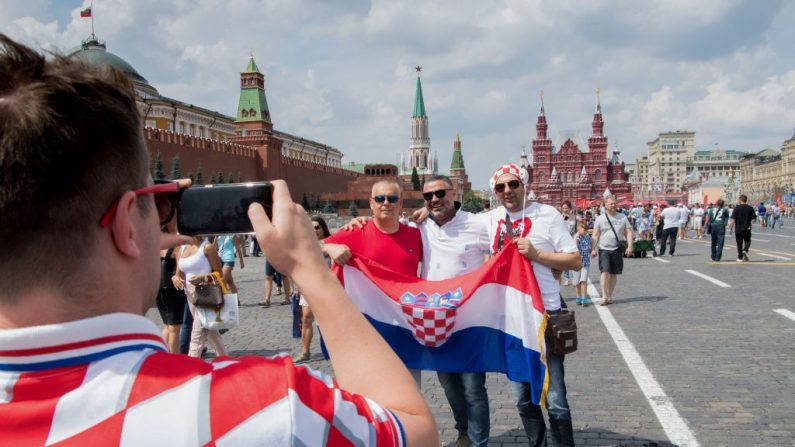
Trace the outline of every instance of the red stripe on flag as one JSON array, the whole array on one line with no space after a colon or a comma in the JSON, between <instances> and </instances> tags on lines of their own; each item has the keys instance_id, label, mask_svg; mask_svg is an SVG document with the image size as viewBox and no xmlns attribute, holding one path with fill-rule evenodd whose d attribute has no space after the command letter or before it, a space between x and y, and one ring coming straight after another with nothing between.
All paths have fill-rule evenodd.
<instances>
[{"instance_id":1,"label":"red stripe on flag","mask_svg":"<svg viewBox=\"0 0 795 447\"><path fill-rule=\"evenodd\" d=\"M84 18L93 16L92 15L92 12L91 7L89 7L80 11L80 17Z\"/></svg>"}]
</instances>

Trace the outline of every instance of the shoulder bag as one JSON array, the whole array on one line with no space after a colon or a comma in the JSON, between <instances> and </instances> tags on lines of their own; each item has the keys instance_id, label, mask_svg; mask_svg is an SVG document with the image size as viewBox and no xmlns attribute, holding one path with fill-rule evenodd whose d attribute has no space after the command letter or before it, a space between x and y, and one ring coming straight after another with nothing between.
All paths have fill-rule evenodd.
<instances>
[{"instance_id":1,"label":"shoulder bag","mask_svg":"<svg viewBox=\"0 0 795 447\"><path fill-rule=\"evenodd\" d=\"M606 220L607 220L609 225L617 240L619 248L618 247L619 253L623 253L627 250L628 246L628 242L625 240L621 240L615 230L608 213L606 211L605 216Z\"/></svg>"},{"instance_id":2,"label":"shoulder bag","mask_svg":"<svg viewBox=\"0 0 795 447\"><path fill-rule=\"evenodd\" d=\"M224 295L222 287L222 280L220 274L217 272L213 272L210 282L199 284L195 286L195 293L193 294L192 305L199 307L211 307L213 308L222 306L224 303Z\"/></svg>"},{"instance_id":3,"label":"shoulder bag","mask_svg":"<svg viewBox=\"0 0 795 447\"><path fill-rule=\"evenodd\" d=\"M574 311L562 306L559 312L551 314L547 312L547 321L545 333L545 341L548 352L561 356L575 352L578 346L577 329Z\"/></svg>"}]
</instances>

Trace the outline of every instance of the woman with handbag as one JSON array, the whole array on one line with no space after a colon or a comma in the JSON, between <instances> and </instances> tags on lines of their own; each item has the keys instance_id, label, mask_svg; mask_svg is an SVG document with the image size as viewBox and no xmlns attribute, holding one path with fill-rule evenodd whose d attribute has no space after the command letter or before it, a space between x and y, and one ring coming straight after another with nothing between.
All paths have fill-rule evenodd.
<instances>
[{"instance_id":1,"label":"woman with handbag","mask_svg":"<svg viewBox=\"0 0 795 447\"><path fill-rule=\"evenodd\" d=\"M214 245L203 239L197 237L194 244L181 246L177 264L177 271L173 278L174 284L177 288L184 287L188 300L189 309L194 319L191 333L190 346L188 356L199 357L207 340L212 345L218 357L227 354L219 332L215 330L209 330L202 327L199 319L196 314L197 290L197 285L204 285L212 283L212 272L222 272L222 264Z\"/></svg>"}]
</instances>

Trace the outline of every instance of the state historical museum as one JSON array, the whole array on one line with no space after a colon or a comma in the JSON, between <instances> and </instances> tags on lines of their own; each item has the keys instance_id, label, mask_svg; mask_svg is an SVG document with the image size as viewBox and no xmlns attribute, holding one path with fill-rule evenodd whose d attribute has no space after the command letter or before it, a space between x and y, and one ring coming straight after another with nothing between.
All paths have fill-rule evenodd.
<instances>
[{"instance_id":1,"label":"state historical museum","mask_svg":"<svg viewBox=\"0 0 795 447\"><path fill-rule=\"evenodd\" d=\"M529 173L529 194L540 202L553 205L560 205L565 199L575 204L579 201L602 198L606 193L614 195L618 200L632 200L632 193L624 162L619 160L619 151L615 150L609 159L607 153L608 139L603 132L604 125L600 104L598 100L592 123L592 133L588 140L588 152L583 152L571 138L567 138L559 149L555 151L551 140L547 135L548 127L542 102L536 126L536 137L532 142L532 156L530 162L523 152L521 164Z\"/></svg>"}]
</instances>

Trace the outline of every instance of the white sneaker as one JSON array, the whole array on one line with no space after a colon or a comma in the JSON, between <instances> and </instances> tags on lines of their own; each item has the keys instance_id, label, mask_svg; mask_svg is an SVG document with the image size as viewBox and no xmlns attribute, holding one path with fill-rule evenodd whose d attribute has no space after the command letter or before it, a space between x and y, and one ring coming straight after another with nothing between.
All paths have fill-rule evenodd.
<instances>
[{"instance_id":1,"label":"white sneaker","mask_svg":"<svg viewBox=\"0 0 795 447\"><path fill-rule=\"evenodd\" d=\"M738 258L737 257L736 262L743 262L743 259L742 258Z\"/></svg>"}]
</instances>

